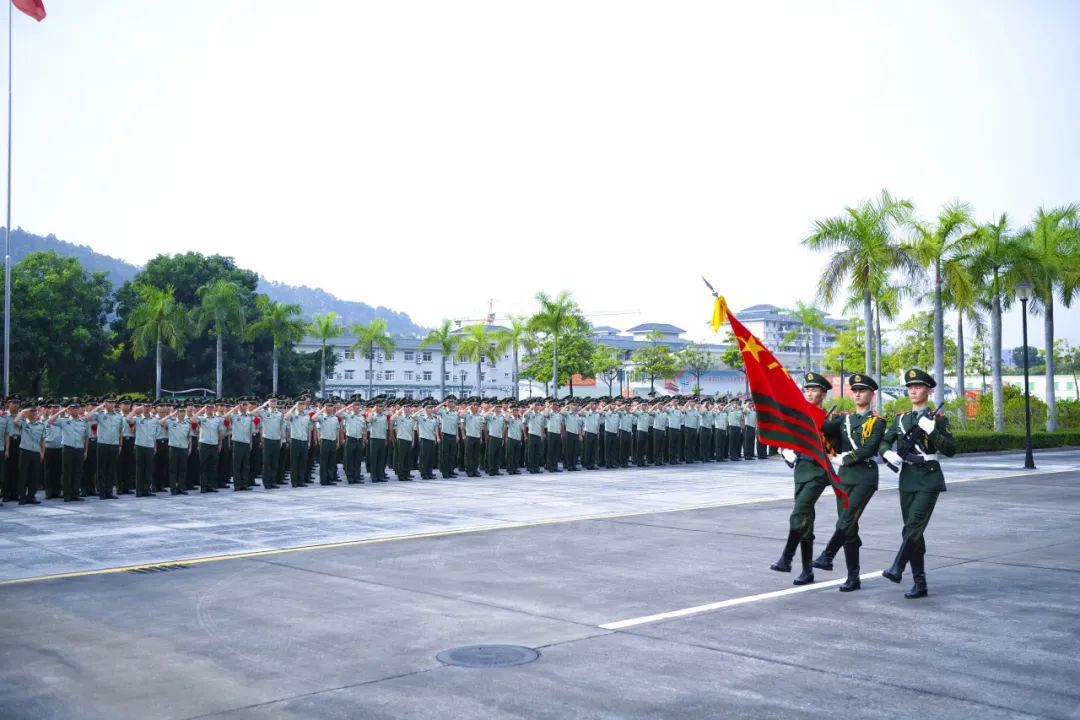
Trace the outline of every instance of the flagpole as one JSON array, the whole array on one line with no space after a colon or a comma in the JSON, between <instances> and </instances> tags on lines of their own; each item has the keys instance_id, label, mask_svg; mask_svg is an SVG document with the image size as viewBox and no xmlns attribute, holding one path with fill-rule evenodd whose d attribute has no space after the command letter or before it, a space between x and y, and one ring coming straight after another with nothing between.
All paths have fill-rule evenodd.
<instances>
[{"instance_id":1,"label":"flagpole","mask_svg":"<svg viewBox=\"0 0 1080 720\"><path fill-rule=\"evenodd\" d=\"M7 192L5 238L4 315L3 384L5 397L10 395L10 327L11 301L11 187L12 165L12 14L12 3L8 0L8 104L7 163Z\"/></svg>"}]
</instances>

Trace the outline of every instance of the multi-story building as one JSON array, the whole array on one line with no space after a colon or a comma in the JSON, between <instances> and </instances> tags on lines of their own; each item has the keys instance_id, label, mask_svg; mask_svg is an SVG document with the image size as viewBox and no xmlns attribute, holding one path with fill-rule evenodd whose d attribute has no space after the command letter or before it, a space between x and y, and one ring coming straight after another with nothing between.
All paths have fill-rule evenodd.
<instances>
[{"instance_id":1,"label":"multi-story building","mask_svg":"<svg viewBox=\"0 0 1080 720\"><path fill-rule=\"evenodd\" d=\"M740 321L773 352L790 371L816 369L823 358L825 349L836 343L836 335L848 326L845 320L822 317L823 330L804 326L797 316L792 315L775 305L758 304L735 313ZM807 364L805 347L808 338L810 347L809 367L803 367Z\"/></svg>"}]
</instances>

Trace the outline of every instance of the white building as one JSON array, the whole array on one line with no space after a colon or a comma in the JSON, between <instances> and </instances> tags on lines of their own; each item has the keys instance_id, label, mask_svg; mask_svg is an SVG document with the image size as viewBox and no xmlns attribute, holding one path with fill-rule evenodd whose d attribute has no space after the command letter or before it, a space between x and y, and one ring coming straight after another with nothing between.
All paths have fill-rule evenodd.
<instances>
[{"instance_id":1,"label":"white building","mask_svg":"<svg viewBox=\"0 0 1080 720\"><path fill-rule=\"evenodd\" d=\"M789 370L800 370L817 369L824 356L825 349L835 344L837 334L847 327L847 322L843 320L823 317L822 322L828 329L824 331L804 327L797 317L790 315L776 305L758 304L735 313L739 320L774 353ZM805 362L805 344L808 335L810 346L810 368L801 367ZM802 357L796 363L794 367L784 359L788 356ZM782 342L790 335L792 336L787 343Z\"/></svg>"},{"instance_id":2,"label":"white building","mask_svg":"<svg viewBox=\"0 0 1080 720\"><path fill-rule=\"evenodd\" d=\"M1055 375L1054 380L1055 399L1059 400L1070 399L1075 400L1080 399L1077 392L1078 384L1072 375ZM1031 395L1045 401L1046 397L1046 376L1044 372L1037 374L1029 374L1029 391ZM965 383L965 391L981 391L983 387L983 376L966 376ZM1016 387L1022 391L1024 383L1023 374L1018 375L1002 375L1002 381L1004 385ZM945 384L948 389L947 396L954 395L957 384L957 376L945 376ZM992 384L992 377L987 373L986 378L986 390L990 391Z\"/></svg>"}]
</instances>

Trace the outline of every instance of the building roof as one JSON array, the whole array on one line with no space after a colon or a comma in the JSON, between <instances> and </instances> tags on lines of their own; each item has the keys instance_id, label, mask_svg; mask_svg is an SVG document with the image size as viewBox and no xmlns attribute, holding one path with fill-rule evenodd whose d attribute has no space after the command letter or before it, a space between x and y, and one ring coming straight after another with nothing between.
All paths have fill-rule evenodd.
<instances>
[{"instance_id":1,"label":"building roof","mask_svg":"<svg viewBox=\"0 0 1080 720\"><path fill-rule=\"evenodd\" d=\"M615 335L619 334L622 330L609 326L597 326L592 329L594 334Z\"/></svg>"},{"instance_id":2,"label":"building roof","mask_svg":"<svg viewBox=\"0 0 1080 720\"><path fill-rule=\"evenodd\" d=\"M495 333L509 330L506 327L497 325L485 324L485 330L489 333ZM451 332L451 334L462 334L466 328L473 324L469 324L456 329Z\"/></svg>"},{"instance_id":3,"label":"building roof","mask_svg":"<svg viewBox=\"0 0 1080 720\"><path fill-rule=\"evenodd\" d=\"M645 333L655 331L665 334L680 334L686 331L673 325L660 323L644 323L628 329L627 332L634 333Z\"/></svg>"}]
</instances>

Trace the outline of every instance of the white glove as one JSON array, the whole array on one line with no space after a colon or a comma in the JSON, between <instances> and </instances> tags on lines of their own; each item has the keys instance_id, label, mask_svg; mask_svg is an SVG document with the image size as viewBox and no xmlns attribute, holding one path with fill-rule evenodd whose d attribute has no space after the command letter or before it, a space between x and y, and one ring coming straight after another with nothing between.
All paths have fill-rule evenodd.
<instances>
[{"instance_id":1,"label":"white glove","mask_svg":"<svg viewBox=\"0 0 1080 720\"><path fill-rule=\"evenodd\" d=\"M843 465L842 456L840 455L830 456L830 461L833 467L834 471L838 472Z\"/></svg>"},{"instance_id":2,"label":"white glove","mask_svg":"<svg viewBox=\"0 0 1080 720\"><path fill-rule=\"evenodd\" d=\"M797 458L796 453L789 449L785 448L781 449L780 453L785 460L790 464L794 464Z\"/></svg>"},{"instance_id":3,"label":"white glove","mask_svg":"<svg viewBox=\"0 0 1080 720\"><path fill-rule=\"evenodd\" d=\"M928 434L932 433L936 428L936 424L933 418L925 416L919 419L918 426Z\"/></svg>"},{"instance_id":4,"label":"white glove","mask_svg":"<svg viewBox=\"0 0 1080 720\"><path fill-rule=\"evenodd\" d=\"M882 454L884 458L889 465L898 468L902 466L903 460L894 450L889 450Z\"/></svg>"}]
</instances>

